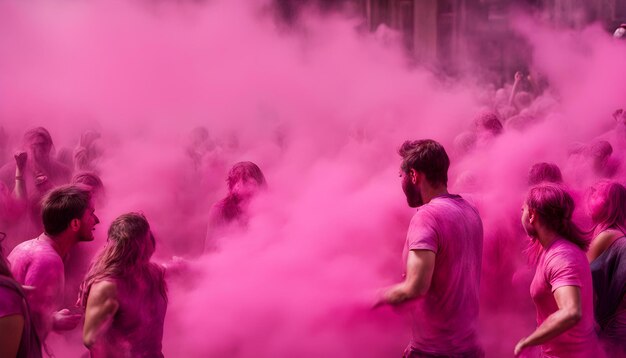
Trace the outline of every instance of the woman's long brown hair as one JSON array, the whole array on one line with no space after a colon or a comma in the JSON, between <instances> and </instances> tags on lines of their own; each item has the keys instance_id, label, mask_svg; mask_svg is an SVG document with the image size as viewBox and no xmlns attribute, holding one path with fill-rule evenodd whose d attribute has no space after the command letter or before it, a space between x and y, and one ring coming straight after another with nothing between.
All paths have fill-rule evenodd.
<instances>
[{"instance_id":1,"label":"woman's long brown hair","mask_svg":"<svg viewBox=\"0 0 626 358\"><path fill-rule=\"evenodd\" d=\"M108 231L108 237L106 245L93 261L84 281L81 285L79 296L79 305L85 308L91 286L96 282L107 279L138 278L149 279L148 284L154 286L167 300L167 295L163 269L149 261L155 249L155 241L145 216L139 213L128 213L120 216L114 220Z\"/></svg>"}]
</instances>

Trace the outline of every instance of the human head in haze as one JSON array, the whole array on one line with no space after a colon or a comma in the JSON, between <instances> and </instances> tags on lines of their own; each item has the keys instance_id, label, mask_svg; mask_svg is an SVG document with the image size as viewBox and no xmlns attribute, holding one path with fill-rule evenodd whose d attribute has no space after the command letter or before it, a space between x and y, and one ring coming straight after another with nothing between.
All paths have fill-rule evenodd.
<instances>
[{"instance_id":1,"label":"human head in haze","mask_svg":"<svg viewBox=\"0 0 626 358\"><path fill-rule=\"evenodd\" d=\"M593 143L589 149L589 155L591 159L593 164L593 168L596 172L599 175L606 178L612 177L616 172L618 168L619 164L616 159L612 157L613 151L613 147L608 141L604 140L600 140Z\"/></svg>"},{"instance_id":2,"label":"human head in haze","mask_svg":"<svg viewBox=\"0 0 626 358\"><path fill-rule=\"evenodd\" d=\"M559 168L556 164L552 163L543 162L539 162L534 164L530 169L528 175L528 185L533 186L545 182L560 184L563 182L562 174Z\"/></svg>"},{"instance_id":3,"label":"human head in haze","mask_svg":"<svg viewBox=\"0 0 626 358\"><path fill-rule=\"evenodd\" d=\"M204 156L210 151L214 149L214 145L213 141L210 136L209 132L204 126L200 126L193 129L192 130L189 135L188 143L186 147L186 153L192 161L193 165L196 170L200 169Z\"/></svg>"},{"instance_id":4,"label":"human head in haze","mask_svg":"<svg viewBox=\"0 0 626 358\"><path fill-rule=\"evenodd\" d=\"M25 149L28 153L30 158L36 162L41 163L48 162L51 158L51 151L53 147L53 144L51 136L47 129L43 127L38 127L28 130L24 135L23 141Z\"/></svg>"},{"instance_id":5,"label":"human head in haze","mask_svg":"<svg viewBox=\"0 0 626 358\"><path fill-rule=\"evenodd\" d=\"M561 186L549 183L542 183L529 189L522 210L521 223L529 237L534 241L539 243L541 248L539 253L535 275L531 285L531 295L537 310L537 329L519 341L514 350L516 357L527 347L541 345L544 352L557 357L571 356L571 346L576 346L582 357L596 356L599 352L599 347L594 329L595 323L593 313L593 287L590 270L585 253L589 244L586 234L571 220L575 207L573 197Z\"/></svg>"},{"instance_id":6,"label":"human head in haze","mask_svg":"<svg viewBox=\"0 0 626 358\"><path fill-rule=\"evenodd\" d=\"M245 201L251 198L261 189L266 188L266 181L262 172L258 166L252 162L247 161L236 163L230 170L227 177L227 183L230 196L239 201Z\"/></svg>"},{"instance_id":7,"label":"human head in haze","mask_svg":"<svg viewBox=\"0 0 626 358\"><path fill-rule=\"evenodd\" d=\"M586 200L588 213L594 225L594 236L610 229L620 231L622 236L626 234L626 188L621 184L617 182L608 180L602 180L591 187L588 192Z\"/></svg>"},{"instance_id":8,"label":"human head in haze","mask_svg":"<svg viewBox=\"0 0 626 358\"><path fill-rule=\"evenodd\" d=\"M102 204L105 195L104 190L104 186L102 181L96 173L87 171L83 171L74 174L71 180L71 184L75 184L81 185L88 189L95 204L98 205Z\"/></svg>"},{"instance_id":9,"label":"human head in haze","mask_svg":"<svg viewBox=\"0 0 626 358\"><path fill-rule=\"evenodd\" d=\"M573 243L582 250L586 251L589 245L589 241L585 233L572 220L572 216L575 208L575 204L573 198L562 186L557 184L544 182L530 188L523 207L522 224L526 232L531 239L535 240L542 236L546 237L556 235Z\"/></svg>"},{"instance_id":10,"label":"human head in haze","mask_svg":"<svg viewBox=\"0 0 626 358\"><path fill-rule=\"evenodd\" d=\"M108 230L108 238L105 246L94 260L81 286L79 297L79 305L85 308L85 322L83 332L83 341L93 357L163 357L161 350L162 346L163 326L167 303L167 290L164 278L165 272L161 265L151 262L156 243L148 222L144 215L137 213L126 213L115 219Z\"/></svg>"},{"instance_id":11,"label":"human head in haze","mask_svg":"<svg viewBox=\"0 0 626 358\"><path fill-rule=\"evenodd\" d=\"M450 161L446 152L442 145L433 140L425 139L426 140L405 141L397 152L402 158L400 175L402 178L402 187L407 199L408 206L415 208L429 202L433 197L447 192L448 170L450 165Z\"/></svg>"}]
</instances>

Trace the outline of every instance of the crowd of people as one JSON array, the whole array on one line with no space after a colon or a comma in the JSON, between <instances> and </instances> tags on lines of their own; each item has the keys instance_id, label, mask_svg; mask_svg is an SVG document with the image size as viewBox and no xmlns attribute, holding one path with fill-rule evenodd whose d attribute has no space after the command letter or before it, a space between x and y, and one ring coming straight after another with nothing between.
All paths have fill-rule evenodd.
<instances>
[{"instance_id":1,"label":"crowd of people","mask_svg":"<svg viewBox=\"0 0 626 358\"><path fill-rule=\"evenodd\" d=\"M25 131L20 149L0 169L0 223L4 231L0 265L0 357L37 357L54 354L46 343L50 332L65 332L82 326L83 343L93 357L160 357L168 299L166 279L173 267L152 261L157 243L145 214L134 212L120 214L110 225L105 246L93 258L88 267L67 272L67 265L81 265L68 255L79 242L92 242L105 187L100 177L99 159L103 154L100 133L89 131L83 134L74 150L60 150L55 154L51 133L42 126ZM525 285L536 307L537 327L510 349L517 356L538 345L545 357L596 357L601 355L626 357L626 261L626 191L620 154L626 147L626 115L620 109L613 114L616 128L588 143L572 143L566 165L574 181L566 181L559 165L540 161L528 168L527 193L518 219L528 239L528 263L535 275ZM455 187L464 189L468 195L451 194L448 190L448 173L451 163L444 146L433 140L406 141L400 148L402 185L409 207L418 208L409 225L402 260L405 269L403 282L383 290L375 306L412 304L413 335L404 357L482 357L485 353L479 338L480 285L485 283L483 257L493 251L493 241L484 242L484 237L494 234L483 227L480 199L473 196L481 191L472 173L459 174ZM458 135L452 144L453 158L460 161L487 148L506 131L523 131L544 119L554 104L544 82L518 71L512 84L494 92L488 109L477 115L470 129ZM204 254L215 255L225 234L245 230L251 217L251 200L267 188L266 177L257 164L244 160L224 170L228 194L213 205L207 215ZM192 168L198 171L217 150L204 127L193 129L190 144L184 149ZM503 276L510 282L521 276L517 267ZM68 306L67 292L78 293L78 303ZM237 147L234 139L221 148ZM591 231L580 228L587 224Z\"/></svg>"},{"instance_id":2,"label":"crowd of people","mask_svg":"<svg viewBox=\"0 0 626 358\"><path fill-rule=\"evenodd\" d=\"M88 267L79 267L84 259L69 256L78 243L94 241L94 227L100 223L95 213L104 195L104 185L98 173L98 132L85 132L71 156L66 149L54 155L52 138L46 128L38 127L26 132L20 149L11 161L0 168L3 205L0 218L4 230L22 236L22 240L4 241L8 234L1 232L2 246L12 248L8 255L0 250L0 357L28 357L55 356L46 342L50 333L69 331L82 324L84 345L93 357L161 357L163 329L168 299L165 273L180 268L180 261L167 264L158 264L150 261L157 245L148 221L142 213L131 212L120 215L110 225L105 246L99 252ZM234 165L227 175L228 195L211 208L205 245L207 253L216 250L220 231L228 227L246 227L249 201L265 186L265 179L259 167L251 162L239 162ZM199 141L194 141L187 153L192 160L203 156L196 153ZM66 305L68 292L79 292L76 305ZM76 276L85 273L77 282ZM73 270L66 271L68 264Z\"/></svg>"}]
</instances>

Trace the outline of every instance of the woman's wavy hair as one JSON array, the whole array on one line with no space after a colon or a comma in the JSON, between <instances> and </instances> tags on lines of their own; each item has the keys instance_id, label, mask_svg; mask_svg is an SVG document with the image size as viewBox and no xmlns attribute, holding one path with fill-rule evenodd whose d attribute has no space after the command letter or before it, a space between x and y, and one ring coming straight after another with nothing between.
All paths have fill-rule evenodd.
<instances>
[{"instance_id":1,"label":"woman's wavy hair","mask_svg":"<svg viewBox=\"0 0 626 358\"><path fill-rule=\"evenodd\" d=\"M606 230L611 229L619 230L626 234L626 187L616 181L603 180L592 186L588 195L588 201L593 193L600 201L590 216L594 224L594 236Z\"/></svg>"},{"instance_id":2,"label":"woman's wavy hair","mask_svg":"<svg viewBox=\"0 0 626 358\"><path fill-rule=\"evenodd\" d=\"M167 295L163 269L149 261L155 249L155 240L147 220L143 214L137 213L127 213L115 218L108 231L108 237L106 245L93 261L80 289L79 300L79 305L86 306L87 300L91 286L95 283L104 279L137 278L146 279L145 274L150 278L149 285L153 285L167 300Z\"/></svg>"},{"instance_id":3,"label":"woman's wavy hair","mask_svg":"<svg viewBox=\"0 0 626 358\"><path fill-rule=\"evenodd\" d=\"M577 245L584 251L588 249L590 241L588 233L580 229L572 220L572 216L575 208L575 204L571 195L561 186L555 184L543 183L530 188L526 198L526 205L538 214L538 220L544 225L555 232L562 237Z\"/></svg>"}]
</instances>

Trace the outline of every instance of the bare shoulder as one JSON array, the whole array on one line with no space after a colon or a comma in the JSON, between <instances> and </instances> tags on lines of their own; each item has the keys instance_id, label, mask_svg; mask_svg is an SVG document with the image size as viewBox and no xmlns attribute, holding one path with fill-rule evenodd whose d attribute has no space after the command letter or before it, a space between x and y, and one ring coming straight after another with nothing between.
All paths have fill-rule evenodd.
<instances>
[{"instance_id":1,"label":"bare shoulder","mask_svg":"<svg viewBox=\"0 0 626 358\"><path fill-rule=\"evenodd\" d=\"M117 296L117 285L114 281L110 280L103 280L97 282L92 285L89 294L90 298L94 299L98 299L107 300L105 299L113 298Z\"/></svg>"},{"instance_id":2,"label":"bare shoulder","mask_svg":"<svg viewBox=\"0 0 626 358\"><path fill-rule=\"evenodd\" d=\"M616 239L623 235L622 233L614 230L606 230L598 234L592 241L588 253L588 257L590 261L592 261L603 253Z\"/></svg>"}]
</instances>

